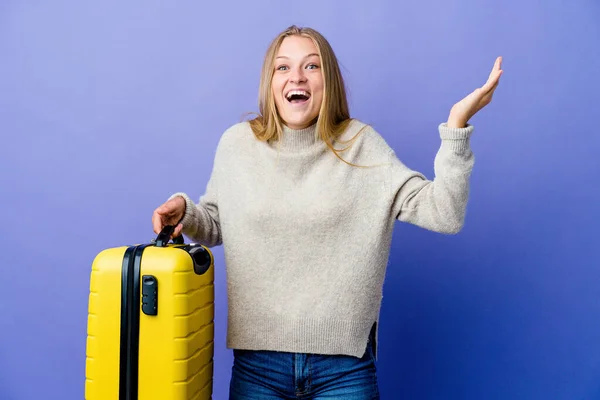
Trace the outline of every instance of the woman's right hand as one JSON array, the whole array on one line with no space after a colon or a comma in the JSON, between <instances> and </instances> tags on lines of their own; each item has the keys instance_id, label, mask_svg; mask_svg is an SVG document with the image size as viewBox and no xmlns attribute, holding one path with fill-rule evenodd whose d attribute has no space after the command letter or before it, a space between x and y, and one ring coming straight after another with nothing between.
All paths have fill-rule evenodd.
<instances>
[{"instance_id":1,"label":"woman's right hand","mask_svg":"<svg viewBox=\"0 0 600 400\"><path fill-rule=\"evenodd\" d=\"M170 200L169 200L157 208L155 210L152 216L153 229L156 234L159 234L166 225L177 225L171 237L171 239L180 235L183 228L183 226L180 222L185 214L186 208L185 200L182 197L178 196Z\"/></svg>"}]
</instances>

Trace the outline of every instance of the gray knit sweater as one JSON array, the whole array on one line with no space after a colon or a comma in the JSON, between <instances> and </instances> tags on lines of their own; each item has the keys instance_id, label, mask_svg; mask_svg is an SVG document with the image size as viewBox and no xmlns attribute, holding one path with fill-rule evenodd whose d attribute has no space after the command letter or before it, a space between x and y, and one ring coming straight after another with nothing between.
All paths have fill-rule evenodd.
<instances>
[{"instance_id":1,"label":"gray knit sweater","mask_svg":"<svg viewBox=\"0 0 600 400\"><path fill-rule=\"evenodd\" d=\"M474 159L469 142L474 127L448 128L445 123L438 126L442 144L435 159L435 179L431 180L404 165L380 135L370 126L365 127L350 149L340 154L345 160L368 168L350 166L339 160L315 134L315 126L302 130L286 130L280 143L264 143L255 138L247 121L231 126L223 135L216 150L213 170L204 193L196 204L186 193L172 194L186 199L186 212L183 219L184 233L190 240L211 247L223 244L227 276L228 300L228 323L227 344L230 348L363 356L371 326L378 321L384 280L394 224L398 220L441 233L454 234L463 226ZM365 124L354 119L342 139L352 138Z\"/></svg>"}]
</instances>

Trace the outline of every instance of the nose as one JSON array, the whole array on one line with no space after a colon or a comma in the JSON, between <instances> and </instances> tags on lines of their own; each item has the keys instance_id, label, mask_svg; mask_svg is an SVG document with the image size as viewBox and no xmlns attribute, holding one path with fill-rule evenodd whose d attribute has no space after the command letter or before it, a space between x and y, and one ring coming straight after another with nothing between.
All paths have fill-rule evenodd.
<instances>
[{"instance_id":1,"label":"nose","mask_svg":"<svg viewBox=\"0 0 600 400\"><path fill-rule=\"evenodd\" d=\"M290 82L293 83L299 83L304 82L306 81L306 77L302 68L295 68L290 75Z\"/></svg>"}]
</instances>

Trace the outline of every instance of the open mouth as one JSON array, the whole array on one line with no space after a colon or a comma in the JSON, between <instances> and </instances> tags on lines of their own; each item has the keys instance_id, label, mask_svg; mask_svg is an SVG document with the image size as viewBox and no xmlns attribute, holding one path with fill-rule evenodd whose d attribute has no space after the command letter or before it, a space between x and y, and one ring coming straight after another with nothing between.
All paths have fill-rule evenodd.
<instances>
[{"instance_id":1,"label":"open mouth","mask_svg":"<svg viewBox=\"0 0 600 400\"><path fill-rule=\"evenodd\" d=\"M290 103L295 104L300 104L305 102L309 100L310 96L310 93L306 91L302 90L292 90L286 94L286 98Z\"/></svg>"}]
</instances>

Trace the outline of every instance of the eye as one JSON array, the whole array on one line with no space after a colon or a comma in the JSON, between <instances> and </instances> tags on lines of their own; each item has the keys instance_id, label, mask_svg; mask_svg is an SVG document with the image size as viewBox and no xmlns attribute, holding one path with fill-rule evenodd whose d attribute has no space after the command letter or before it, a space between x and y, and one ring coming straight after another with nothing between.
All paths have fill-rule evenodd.
<instances>
[{"instance_id":1,"label":"eye","mask_svg":"<svg viewBox=\"0 0 600 400\"><path fill-rule=\"evenodd\" d=\"M309 69L317 69L319 68L318 65L317 65L313 63L310 64L306 67Z\"/></svg>"},{"instance_id":2,"label":"eye","mask_svg":"<svg viewBox=\"0 0 600 400\"><path fill-rule=\"evenodd\" d=\"M281 71L285 70L286 68L287 70L287 66L283 65L281 65L277 67L276 70Z\"/></svg>"}]
</instances>

